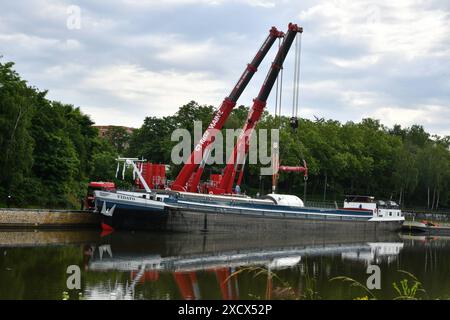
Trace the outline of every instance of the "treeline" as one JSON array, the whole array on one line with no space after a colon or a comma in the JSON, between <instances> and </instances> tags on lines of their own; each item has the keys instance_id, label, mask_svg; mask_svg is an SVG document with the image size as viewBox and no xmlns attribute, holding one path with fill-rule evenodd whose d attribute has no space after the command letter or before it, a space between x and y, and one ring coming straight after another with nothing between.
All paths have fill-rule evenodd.
<instances>
[{"instance_id":1,"label":"treeline","mask_svg":"<svg viewBox=\"0 0 450 320\"><path fill-rule=\"evenodd\" d=\"M374 195L379 198L390 199L401 203L405 206L418 206L431 209L450 206L450 137L430 136L422 126L416 125L406 128L397 125L392 128L385 127L378 120L365 119L358 123L348 122L344 124L337 121L320 119L315 120L299 119L299 126L297 130L291 129L289 117L275 118L266 112L257 128L280 128L280 162L285 165L302 165L303 158L309 165L309 178L307 182L307 200L324 200L341 202L346 194ZM171 134L174 129L185 128L193 133L193 120L202 121L204 126L208 125L215 109L211 106L203 106L192 101L182 107L172 116L160 118L147 117L142 127L136 130L130 138L129 147L126 152L130 156L139 156L155 162L170 163L171 148L178 142L171 141ZM241 188L251 194L271 192L271 177L260 177L259 165L249 165L244 176L244 183ZM305 182L303 176L293 173L280 173L279 191L293 193L303 196ZM241 128L249 109L241 105L233 111L224 128ZM211 173L220 173L223 166L215 166L205 170L204 180ZM176 177L181 166L172 166L172 178Z\"/></svg>"},{"instance_id":2,"label":"treeline","mask_svg":"<svg viewBox=\"0 0 450 320\"><path fill-rule=\"evenodd\" d=\"M30 206L56 208L79 208L81 200L85 195L88 179L108 178L114 170L115 149L106 140L98 138L98 131L89 117L73 106L46 99L46 92L30 86L13 70L13 63L0 63L0 206Z\"/></svg>"},{"instance_id":3,"label":"treeline","mask_svg":"<svg viewBox=\"0 0 450 320\"><path fill-rule=\"evenodd\" d=\"M99 137L91 119L76 107L47 99L46 92L30 86L13 70L13 63L0 63L0 206L5 206L10 195L10 205L67 208L77 208L85 195L88 182L94 180L113 180L120 183L115 177L115 159L117 155L136 157L143 157L152 162L171 164L171 148L179 141L171 141L171 135L174 129L184 128L193 133L194 121L201 121L205 127L211 121L215 108L192 101L181 107L174 115L160 118L146 117L142 126L130 136L123 128L117 127L109 132L105 139ZM348 122L344 124L337 121L318 119L314 120L300 119L297 131L291 128L288 117L275 118L266 112L257 128L280 129L280 160L283 165L301 165L304 158L308 164L307 200L325 200L342 202L344 194L363 194L399 201L408 207L417 206L435 209L450 206L450 137L430 136L419 124L405 129L397 125L392 128L385 127L377 120L365 119L359 123ZM259 165L248 165L241 189L249 194L270 192L271 177L260 177ZM303 176L293 173L280 173L279 192L295 193L302 197L305 185ZM223 128L241 128L247 116L248 108L240 105L234 109ZM217 165L206 168L203 179L207 179L210 173L220 173L223 166ZM172 165L169 178L175 178L181 166Z\"/></svg>"},{"instance_id":4,"label":"treeline","mask_svg":"<svg viewBox=\"0 0 450 320\"><path fill-rule=\"evenodd\" d=\"M284 125L282 130L280 158L293 165L302 153L309 164L311 180L308 187L313 197L321 199L341 200L345 194L354 194L373 195L379 198L392 199L407 207L416 206L436 209L440 206L449 206L450 194L450 139L432 136L425 132L422 126L414 125L409 128L401 128L398 124L390 129L384 126L377 120L365 119L358 123L348 122L344 124L330 120L312 121L301 119L298 131L294 132L288 128L287 119L283 119ZM298 178L284 174L285 184L297 189L300 184Z\"/></svg>"}]
</instances>

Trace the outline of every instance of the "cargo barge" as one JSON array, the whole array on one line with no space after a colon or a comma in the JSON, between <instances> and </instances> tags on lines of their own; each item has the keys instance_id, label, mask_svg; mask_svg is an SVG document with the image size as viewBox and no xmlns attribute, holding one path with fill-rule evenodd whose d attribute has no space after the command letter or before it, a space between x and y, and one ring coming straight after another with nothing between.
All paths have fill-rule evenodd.
<instances>
[{"instance_id":1,"label":"cargo barge","mask_svg":"<svg viewBox=\"0 0 450 320\"><path fill-rule=\"evenodd\" d=\"M100 213L103 228L130 230L152 230L182 232L213 232L240 233L244 232L259 233L282 233L295 234L310 230L317 230L317 232L336 233L346 232L359 233L393 231L400 229L404 219L400 209L396 206L382 205L382 202L377 202L371 197L351 197L345 200L343 208L311 208L305 207L302 200L293 195L269 194L262 198L257 199L244 196L225 196L200 194L185 192L161 191L148 193L130 192L121 191L115 192L95 191L96 212Z\"/></svg>"}]
</instances>

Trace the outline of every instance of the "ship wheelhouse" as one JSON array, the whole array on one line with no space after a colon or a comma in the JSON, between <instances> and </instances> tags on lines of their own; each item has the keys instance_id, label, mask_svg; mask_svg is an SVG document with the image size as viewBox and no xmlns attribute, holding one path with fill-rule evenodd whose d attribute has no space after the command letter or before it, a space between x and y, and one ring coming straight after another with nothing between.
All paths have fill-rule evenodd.
<instances>
[{"instance_id":1,"label":"ship wheelhouse","mask_svg":"<svg viewBox=\"0 0 450 320\"><path fill-rule=\"evenodd\" d=\"M344 202L344 209L351 210L368 210L373 212L374 217L387 218L393 218L402 217L400 206L396 202L391 200L387 201L379 200L375 200L375 197L371 196L351 195L346 195Z\"/></svg>"}]
</instances>

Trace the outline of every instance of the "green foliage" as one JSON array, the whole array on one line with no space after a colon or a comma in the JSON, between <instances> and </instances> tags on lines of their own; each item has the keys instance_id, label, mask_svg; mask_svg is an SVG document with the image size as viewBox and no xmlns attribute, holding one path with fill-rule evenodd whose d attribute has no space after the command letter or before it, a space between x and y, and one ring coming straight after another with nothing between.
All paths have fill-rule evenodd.
<instances>
[{"instance_id":1,"label":"green foliage","mask_svg":"<svg viewBox=\"0 0 450 320\"><path fill-rule=\"evenodd\" d=\"M134 131L130 139L130 145L127 154L133 157L143 157L149 161L159 163L167 161L170 157L172 146L175 144L171 142L171 133L176 128L171 117L158 118L152 117L147 117L144 121L142 127Z\"/></svg>"},{"instance_id":2,"label":"green foliage","mask_svg":"<svg viewBox=\"0 0 450 320\"><path fill-rule=\"evenodd\" d=\"M243 267L231 274L225 281L225 283L242 273L252 273L254 278L261 277L266 279L266 293L263 299L290 299L317 300L321 298L316 286L316 277L309 275L308 268L302 277L300 282L304 285L302 289L293 287L278 274L277 272L265 267ZM424 298L428 298L421 282L411 273L403 270L396 270L400 273L408 277L392 283L392 288L394 292L393 300L416 300ZM360 293L352 299L356 300L377 300L380 298L375 294L375 290L372 290L362 283L348 276L339 276L329 279L330 282L337 281L347 285L351 288Z\"/></svg>"},{"instance_id":3,"label":"green foliage","mask_svg":"<svg viewBox=\"0 0 450 320\"><path fill-rule=\"evenodd\" d=\"M411 279L406 278L399 281L399 283L394 282L392 285L398 296L393 299L398 300L418 300L418 294L422 294L426 293L422 286L421 282L412 274L406 271L402 270L397 270L411 278ZM409 284L409 280L413 280L411 284Z\"/></svg>"},{"instance_id":4,"label":"green foliage","mask_svg":"<svg viewBox=\"0 0 450 320\"><path fill-rule=\"evenodd\" d=\"M37 206L65 208L79 208L80 199L84 197L89 179L93 177L111 178L111 172L105 169L117 155L113 147L98 138L98 132L90 118L82 113L79 108L58 102L48 100L45 93L27 85L13 69L13 63L0 63L0 146L2 155L0 159L0 197L2 201L8 195L12 195L12 205L19 206Z\"/></svg>"},{"instance_id":5,"label":"green foliage","mask_svg":"<svg viewBox=\"0 0 450 320\"><path fill-rule=\"evenodd\" d=\"M308 182L308 197L314 199L322 196L326 181L327 199L340 201L345 194L366 194L398 201L409 206L416 205L424 207L427 203L427 188L431 188L430 208L450 206L450 199L448 195L450 188L450 156L448 138L431 137L419 126L403 129L396 125L392 131L380 124L378 120L365 119L360 123L349 122L342 124L336 121L322 119L315 121L299 118L299 128L294 132L289 126L289 120L286 116L276 120L269 116L260 121L259 128L280 128L280 164L297 166L301 164L304 158L308 163L310 178ZM280 192L292 192L302 196L304 182L301 175L281 173L279 181ZM259 166L250 166L248 182L258 181Z\"/></svg>"},{"instance_id":6,"label":"green foliage","mask_svg":"<svg viewBox=\"0 0 450 320\"><path fill-rule=\"evenodd\" d=\"M144 158L155 163L171 163L171 149L178 141L170 141L174 129L187 129L193 137L194 121L202 121L203 129L211 122L215 108L192 101L183 106L173 115L160 118L147 117L141 127L135 130L131 136L122 127L112 128L105 139L100 139L91 119L74 106L47 100L44 92L28 86L13 69L13 63L0 63L0 203L5 203L6 194L12 194L14 205L40 205L54 207L64 207L77 206L89 180L115 180L115 158L119 155ZM299 128L294 131L290 128L288 116L275 118L265 111L256 129L280 129L280 160L282 165L300 166L305 159L308 164L309 176L307 187L307 200L332 200L340 202L345 194L365 194L400 201L402 205L432 208L450 207L450 137L431 136L419 125L403 128L396 124L391 130L382 125L379 120L364 119L359 123L348 122L344 124L337 121L321 119L314 121L299 118ZM268 193L271 186L271 177L260 177L260 164L251 164L246 167L246 172L241 189L250 193ZM280 192L288 192L302 196L305 183L301 175L292 173L280 173L278 188ZM223 128L241 129L250 109L240 105L233 110ZM219 172L223 166L217 165L205 172ZM172 166L173 179L182 166ZM192 147L197 142L194 138L191 142Z\"/></svg>"},{"instance_id":7,"label":"green foliage","mask_svg":"<svg viewBox=\"0 0 450 320\"><path fill-rule=\"evenodd\" d=\"M402 270L397 270L398 272L403 274L409 277L410 279L406 278L402 279L397 282L392 282L392 287L396 295L393 299L396 300L416 300L421 298L425 296L427 292L423 289L422 284L414 275L409 272ZM334 281L338 280L349 284L351 288L357 288L363 291L367 295L360 297L356 297L355 300L367 300L369 299L374 300L378 299L371 290L364 285L358 281L352 278L345 276L338 276L329 280ZM409 281L410 281L411 279L411 285Z\"/></svg>"},{"instance_id":8,"label":"green foliage","mask_svg":"<svg viewBox=\"0 0 450 320\"><path fill-rule=\"evenodd\" d=\"M95 181L111 181L115 178L116 170L116 160L117 154L114 149L114 147L109 144L107 140L103 139L99 139L95 145L93 150L92 163L92 172L90 178Z\"/></svg>"},{"instance_id":9,"label":"green foliage","mask_svg":"<svg viewBox=\"0 0 450 320\"><path fill-rule=\"evenodd\" d=\"M367 296L359 297L356 298L356 300L365 300L370 298L371 299L376 300L377 298L369 288L355 279L345 276L339 276L337 277L331 278L330 281L341 281L349 284L351 288L357 288L363 291L368 294Z\"/></svg>"},{"instance_id":10,"label":"green foliage","mask_svg":"<svg viewBox=\"0 0 450 320\"><path fill-rule=\"evenodd\" d=\"M24 178L29 175L32 165L32 159L33 141L28 130L30 124L33 108L37 103L37 99L42 94L27 86L25 81L21 80L19 76L12 68L14 64L10 63L4 64L0 63L0 148L1 152L0 161L0 196L3 200L8 192L18 186Z\"/></svg>"},{"instance_id":11,"label":"green foliage","mask_svg":"<svg viewBox=\"0 0 450 320\"><path fill-rule=\"evenodd\" d=\"M130 135L127 130L123 127L119 126L111 126L111 128L107 131L106 138L108 140L109 144L113 146L115 150L119 155L123 155L126 149L130 139Z\"/></svg>"},{"instance_id":12,"label":"green foliage","mask_svg":"<svg viewBox=\"0 0 450 320\"><path fill-rule=\"evenodd\" d=\"M299 118L299 127L295 132L291 129L288 117L274 118L265 111L256 129L280 129L280 164L296 166L302 165L303 159L308 163L309 173L307 199L313 199L341 201L345 194L365 194L401 202L402 205L428 207L433 209L450 206L450 141L449 137L431 137L419 124L406 129L396 124L392 129L385 128L379 120L364 119L359 123L348 122L344 124L337 121L321 119L314 121ZM176 144L170 140L173 130L183 128L193 133L193 121L202 121L204 127L208 125L213 115L213 108L209 106L202 106L192 101L180 108L175 115L162 118L148 117L141 128L135 131L130 140L129 156L142 156L153 162L170 163L171 148ZM249 164L246 169L242 189L253 192L268 193L271 185L271 177L259 177L261 164ZM281 173L279 179L279 190L303 196L304 181L301 175L290 173ZM233 110L223 128L241 129L249 109L242 105ZM220 172L222 166L216 166L205 172ZM182 166L172 167L174 178ZM191 141L192 147L197 141Z\"/></svg>"},{"instance_id":13,"label":"green foliage","mask_svg":"<svg viewBox=\"0 0 450 320\"><path fill-rule=\"evenodd\" d=\"M294 290L289 284L289 283L283 280L274 272L268 268L256 266L249 267L244 267L234 272L228 277L224 281L225 283L229 281L234 277L236 277L241 273L249 273L253 274L253 278L263 277L267 280L266 286L266 290L265 295L263 299L268 300L275 298L298 299L297 295ZM261 299L261 297L253 297ZM274 297L272 291L274 291Z\"/></svg>"}]
</instances>

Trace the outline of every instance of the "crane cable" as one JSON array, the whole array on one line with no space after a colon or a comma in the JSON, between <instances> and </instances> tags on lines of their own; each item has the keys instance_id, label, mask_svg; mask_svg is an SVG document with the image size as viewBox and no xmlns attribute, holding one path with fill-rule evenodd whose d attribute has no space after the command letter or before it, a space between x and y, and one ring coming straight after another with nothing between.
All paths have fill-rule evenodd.
<instances>
[{"instance_id":1,"label":"crane cable","mask_svg":"<svg viewBox=\"0 0 450 320\"><path fill-rule=\"evenodd\" d=\"M300 74L301 58L302 40L301 34L296 38L295 49L295 56L294 79L293 97L292 116L292 120L296 120L296 124L298 127L298 118L297 120L298 115L299 103L300 81ZM304 160L304 156L300 147L300 155ZM307 176L305 176L305 189L306 187Z\"/></svg>"},{"instance_id":2,"label":"crane cable","mask_svg":"<svg viewBox=\"0 0 450 320\"><path fill-rule=\"evenodd\" d=\"M294 76L293 94L292 107L292 111L291 126L295 132L298 127L298 115L299 103L300 83L301 57L302 41L301 34L296 38L295 49ZM307 187L307 183L308 177L306 174L304 177L304 181L303 200L306 204ZM300 150L300 156L304 159L304 156L301 147ZM307 165L303 159L305 167Z\"/></svg>"},{"instance_id":3,"label":"crane cable","mask_svg":"<svg viewBox=\"0 0 450 320\"><path fill-rule=\"evenodd\" d=\"M279 87L279 76L278 74L276 81L276 90L275 105L274 118L276 121L278 109L278 103ZM281 43L279 38L279 41L278 48L280 48Z\"/></svg>"},{"instance_id":4,"label":"crane cable","mask_svg":"<svg viewBox=\"0 0 450 320\"><path fill-rule=\"evenodd\" d=\"M297 81L298 61L298 38L296 38L295 47L294 69L293 86L292 108L292 112L291 117L293 118L295 115L296 94L297 86Z\"/></svg>"},{"instance_id":5,"label":"crane cable","mask_svg":"<svg viewBox=\"0 0 450 320\"><path fill-rule=\"evenodd\" d=\"M282 65L279 73L278 73L276 81L276 90L275 103L274 122L274 126L280 129L282 124L281 117L282 112L281 107L282 100L283 80L283 67ZM278 157L274 155L279 153L278 146L276 149L275 144L272 147L272 161L273 161L272 165L277 168L272 175L272 192L275 192L275 187L278 176L278 172L279 162ZM279 44L278 48L280 49L282 42L280 37Z\"/></svg>"},{"instance_id":6,"label":"crane cable","mask_svg":"<svg viewBox=\"0 0 450 320\"><path fill-rule=\"evenodd\" d=\"M301 34L296 38L295 47L295 57L294 68L293 89L292 108L292 112L290 120L290 124L293 130L296 131L298 127L298 115L299 103L300 79L300 75L301 53Z\"/></svg>"},{"instance_id":7,"label":"crane cable","mask_svg":"<svg viewBox=\"0 0 450 320\"><path fill-rule=\"evenodd\" d=\"M300 82L300 78L301 56L301 49L302 47L301 34L296 38L295 49L295 56L294 77L293 99L292 112L292 117L297 117L298 115L299 102Z\"/></svg>"},{"instance_id":8,"label":"crane cable","mask_svg":"<svg viewBox=\"0 0 450 320\"><path fill-rule=\"evenodd\" d=\"M283 80L283 68L282 66L280 73L280 85L279 102L279 118L281 118L281 102L282 96Z\"/></svg>"},{"instance_id":9,"label":"crane cable","mask_svg":"<svg viewBox=\"0 0 450 320\"><path fill-rule=\"evenodd\" d=\"M292 105L292 119L297 118L298 116L299 103L300 81L301 56L302 42L301 33L296 39L295 44L294 74L293 94ZM281 104L282 98L283 76L283 67L277 77L276 84L276 90L275 113L274 111L275 118L281 117ZM281 45L281 39L279 39L279 48Z\"/></svg>"},{"instance_id":10,"label":"crane cable","mask_svg":"<svg viewBox=\"0 0 450 320\"><path fill-rule=\"evenodd\" d=\"M282 97L283 77L283 68L281 68L280 72L277 77L276 84L275 110L274 115L274 119L280 118L281 116L281 101ZM280 49L282 41L280 37L278 46Z\"/></svg>"}]
</instances>

